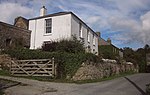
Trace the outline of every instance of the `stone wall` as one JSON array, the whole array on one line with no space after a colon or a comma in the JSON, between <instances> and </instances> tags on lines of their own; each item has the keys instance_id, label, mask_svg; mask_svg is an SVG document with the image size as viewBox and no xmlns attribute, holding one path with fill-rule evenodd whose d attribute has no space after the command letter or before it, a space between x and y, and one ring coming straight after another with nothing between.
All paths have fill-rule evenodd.
<instances>
[{"instance_id":1,"label":"stone wall","mask_svg":"<svg viewBox=\"0 0 150 95\"><path fill-rule=\"evenodd\" d=\"M3 22L0 22L0 40L1 38L0 43L0 49L4 49L10 47L17 47L15 46L19 45L26 47L29 47L30 45L30 37L31 31L17 27L13 25L8 24Z\"/></svg>"},{"instance_id":2,"label":"stone wall","mask_svg":"<svg viewBox=\"0 0 150 95\"><path fill-rule=\"evenodd\" d=\"M0 63L1 69L9 70L12 58L11 60L11 57L5 54L4 55L0 55Z\"/></svg>"},{"instance_id":3,"label":"stone wall","mask_svg":"<svg viewBox=\"0 0 150 95\"><path fill-rule=\"evenodd\" d=\"M87 63L89 64L85 63L85 64L83 63L81 67L77 70L76 74L72 77L72 80L76 81L79 80L83 80L94 79L98 79L111 76L113 75L117 75L123 72L133 71L134 72L138 72L138 66L134 66L133 64L120 64L114 63L110 62L112 63L101 63L97 64L89 63L91 64Z\"/></svg>"},{"instance_id":4,"label":"stone wall","mask_svg":"<svg viewBox=\"0 0 150 95\"><path fill-rule=\"evenodd\" d=\"M28 29L29 21L25 18L20 16L16 18L15 17L14 26L16 26L24 29Z\"/></svg>"}]
</instances>

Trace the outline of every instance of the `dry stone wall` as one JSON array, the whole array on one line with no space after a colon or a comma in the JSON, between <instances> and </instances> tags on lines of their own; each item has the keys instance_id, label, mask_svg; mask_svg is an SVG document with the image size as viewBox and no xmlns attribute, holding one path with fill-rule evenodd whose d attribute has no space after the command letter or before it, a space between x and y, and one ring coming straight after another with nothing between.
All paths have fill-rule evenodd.
<instances>
[{"instance_id":1,"label":"dry stone wall","mask_svg":"<svg viewBox=\"0 0 150 95\"><path fill-rule=\"evenodd\" d=\"M12 58L11 60L11 57L7 56L9 55L3 54L5 55L0 55L0 63L1 69L4 69L9 70Z\"/></svg>"},{"instance_id":2,"label":"dry stone wall","mask_svg":"<svg viewBox=\"0 0 150 95\"><path fill-rule=\"evenodd\" d=\"M78 69L76 73L72 78L72 80L76 81L79 80L83 80L94 79L98 79L111 76L113 75L117 75L123 72L133 71L134 72L138 72L138 66L136 66L132 64L117 64L116 62L112 63L114 62L107 62L109 63L104 62L103 63L95 64L91 63L93 64L82 64L82 66Z\"/></svg>"},{"instance_id":3,"label":"dry stone wall","mask_svg":"<svg viewBox=\"0 0 150 95\"><path fill-rule=\"evenodd\" d=\"M80 67L72 78L72 80L76 81L79 80L98 79L111 76L114 75L118 75L123 72L133 71L134 72L138 72L138 66L136 66L132 64L119 64L114 61L114 64L113 62L109 60L109 62L95 63L97 64L90 62L83 63L81 67ZM4 69L9 70L11 62L11 60L16 60L14 59L13 59L7 55L5 53L4 55L0 55L0 65L2 69Z\"/></svg>"}]
</instances>

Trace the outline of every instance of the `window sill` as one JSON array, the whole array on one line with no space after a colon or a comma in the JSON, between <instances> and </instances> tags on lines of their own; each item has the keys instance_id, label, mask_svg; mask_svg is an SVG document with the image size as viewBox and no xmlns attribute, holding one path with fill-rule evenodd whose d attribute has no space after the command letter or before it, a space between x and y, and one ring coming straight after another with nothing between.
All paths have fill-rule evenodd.
<instances>
[{"instance_id":1,"label":"window sill","mask_svg":"<svg viewBox=\"0 0 150 95\"><path fill-rule=\"evenodd\" d=\"M85 39L83 37L79 37L81 39Z\"/></svg>"},{"instance_id":2,"label":"window sill","mask_svg":"<svg viewBox=\"0 0 150 95\"><path fill-rule=\"evenodd\" d=\"M51 36L53 34L51 33L45 33L44 36Z\"/></svg>"}]
</instances>

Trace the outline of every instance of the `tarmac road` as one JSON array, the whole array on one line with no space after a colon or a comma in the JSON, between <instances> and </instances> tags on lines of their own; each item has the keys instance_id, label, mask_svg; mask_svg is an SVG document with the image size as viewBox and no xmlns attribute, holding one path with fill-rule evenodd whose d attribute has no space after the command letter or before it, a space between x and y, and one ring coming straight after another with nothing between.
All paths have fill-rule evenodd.
<instances>
[{"instance_id":1,"label":"tarmac road","mask_svg":"<svg viewBox=\"0 0 150 95\"><path fill-rule=\"evenodd\" d=\"M146 86L145 85L149 83L150 83L150 72L149 74L147 73L141 73L143 74L138 74L132 75L125 77L123 77L116 79L108 81L100 82L99 83L85 84L78 86L75 92L75 93L69 95L146 95L145 90Z\"/></svg>"},{"instance_id":2,"label":"tarmac road","mask_svg":"<svg viewBox=\"0 0 150 95\"><path fill-rule=\"evenodd\" d=\"M7 94L5 95L146 95L145 90L146 86L145 85L149 83L150 83L150 73L138 73L140 74L136 74L128 76L115 79L112 80L95 83L79 84L58 83L48 82L42 82L34 80L25 79L21 78L13 78L0 76L0 78L10 79L11 80L21 82L29 85L24 86L17 86L6 89L5 91Z\"/></svg>"}]
</instances>

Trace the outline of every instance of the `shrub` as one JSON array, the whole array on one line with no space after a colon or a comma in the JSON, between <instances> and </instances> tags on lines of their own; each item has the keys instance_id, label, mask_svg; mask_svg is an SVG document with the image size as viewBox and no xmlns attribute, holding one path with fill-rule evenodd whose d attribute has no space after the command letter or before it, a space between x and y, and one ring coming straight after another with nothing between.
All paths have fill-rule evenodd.
<instances>
[{"instance_id":1,"label":"shrub","mask_svg":"<svg viewBox=\"0 0 150 95\"><path fill-rule=\"evenodd\" d=\"M50 58L53 56L48 53L50 52L44 52L40 50L32 50L21 48L17 48L15 49L8 49L1 52L8 54L12 57L20 60L23 59L44 59L42 58L46 59L44 58Z\"/></svg>"},{"instance_id":2,"label":"shrub","mask_svg":"<svg viewBox=\"0 0 150 95\"><path fill-rule=\"evenodd\" d=\"M42 50L45 51L54 52L52 51L57 51L57 48L58 42L52 41L51 42L43 43Z\"/></svg>"},{"instance_id":3,"label":"shrub","mask_svg":"<svg viewBox=\"0 0 150 95\"><path fill-rule=\"evenodd\" d=\"M56 42L57 41L53 41L46 43L44 43L42 47L42 50L46 51L55 52L59 52L57 51L61 52L76 53L81 52L85 52L85 50L83 46L83 45L84 44L79 41L74 37L73 38L68 40L66 39L61 40Z\"/></svg>"}]
</instances>

